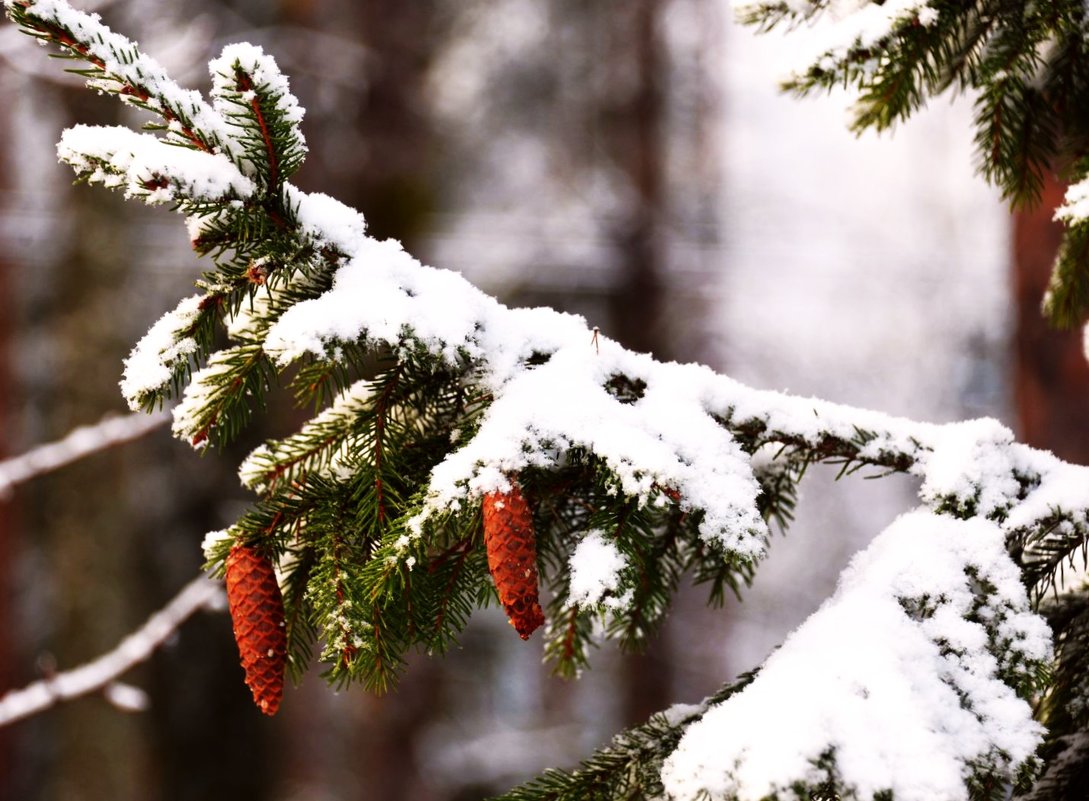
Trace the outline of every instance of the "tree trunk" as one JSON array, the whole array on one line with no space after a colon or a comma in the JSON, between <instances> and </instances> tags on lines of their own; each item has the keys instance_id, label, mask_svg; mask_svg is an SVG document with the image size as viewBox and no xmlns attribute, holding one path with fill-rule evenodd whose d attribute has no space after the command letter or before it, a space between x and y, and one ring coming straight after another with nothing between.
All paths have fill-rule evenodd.
<instances>
[{"instance_id":1,"label":"tree trunk","mask_svg":"<svg viewBox=\"0 0 1089 801\"><path fill-rule=\"evenodd\" d=\"M15 623L12 600L15 591L13 566L17 563L17 546L20 534L15 509L10 498L0 498L0 576L0 631L13 632ZM0 459L11 456L11 444L7 432L12 430L12 395L14 387L10 370L11 348L11 322L15 309L8 308L0 317ZM0 798L16 798L13 782L15 767L13 756L14 737L11 729L0 729ZM0 693L16 685L17 638L5 635L0 641ZM9 243L0 243L0 297L14 298L10 282ZM12 193L8 160L13 154L0 152L0 193L10 197ZM5 132L5 139L10 139L11 123L8 104L0 104L0 131ZM2 84L0 91L7 97L11 87Z\"/></svg>"},{"instance_id":2,"label":"tree trunk","mask_svg":"<svg viewBox=\"0 0 1089 801\"><path fill-rule=\"evenodd\" d=\"M1014 374L1015 398L1021 439L1030 445L1051 450L1062 459L1082 464L1089 463L1089 426L1085 426L1085 412L1089 391L1089 363L1084 352L1082 330L1058 331L1048 326L1041 314L1040 306L1061 239L1062 225L1053 219L1054 210L1062 201L1065 188L1055 177L1049 176L1041 203L1033 209L1016 212L1013 223L1014 281L1016 304L1016 324Z\"/></svg>"},{"instance_id":3,"label":"tree trunk","mask_svg":"<svg viewBox=\"0 0 1089 801\"><path fill-rule=\"evenodd\" d=\"M609 334L627 348L667 359L676 356L666 314L666 287L662 233L667 204L665 135L666 117L664 86L668 80L666 47L662 35L663 14L668 0L635 0L629 3L611 4L606 19L610 44L606 61L608 97L603 98L604 132L610 156L625 178L631 197L627 208L612 230L617 263L616 282L604 301ZM621 669L622 712L624 725L640 723L672 702L672 658L667 629L663 628L644 653L626 656Z\"/></svg>"},{"instance_id":4,"label":"tree trunk","mask_svg":"<svg viewBox=\"0 0 1089 801\"><path fill-rule=\"evenodd\" d=\"M671 335L665 314L665 283L663 277L663 251L661 239L666 202L664 129L665 125L664 83L667 79L665 47L661 30L665 0L636 0L632 3L612 6L610 30L614 31L609 54L609 97L604 98L605 131L611 156L626 178L631 197L629 208L613 229L613 239L619 265L618 280L606 303L611 335L628 348L669 359L671 352Z\"/></svg>"}]
</instances>

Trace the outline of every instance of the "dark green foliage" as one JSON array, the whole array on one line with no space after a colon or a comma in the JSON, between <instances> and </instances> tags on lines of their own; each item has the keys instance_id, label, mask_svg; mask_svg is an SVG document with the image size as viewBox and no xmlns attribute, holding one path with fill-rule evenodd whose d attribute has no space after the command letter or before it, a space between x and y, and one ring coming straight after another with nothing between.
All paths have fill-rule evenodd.
<instances>
[{"instance_id":1,"label":"dark green foliage","mask_svg":"<svg viewBox=\"0 0 1089 801\"><path fill-rule=\"evenodd\" d=\"M210 441L218 445L232 441L248 423L255 406L262 403L265 395L274 380L275 370L259 345L250 343L218 351L205 369L215 369L221 379L211 384L193 421L191 440L195 446Z\"/></svg>"},{"instance_id":2,"label":"dark green foliage","mask_svg":"<svg viewBox=\"0 0 1089 801\"><path fill-rule=\"evenodd\" d=\"M522 477L523 488L535 509L539 563L551 596L547 601L546 657L560 675L574 676L585 664L594 640L594 619L599 619L606 635L626 649L640 649L646 645L668 613L672 597L687 572L698 582L712 582L712 595L721 594L723 584L735 590L751 578L753 565L725 558L720 550L709 547L698 535L698 516L684 513L669 492L662 490L644 505L619 493L611 473L593 456L577 451L568 454L567 465L560 471L528 470ZM568 564L577 543L591 531L599 532L623 554L626 564L618 588L593 609L577 606L570 597Z\"/></svg>"},{"instance_id":3,"label":"dark green foliage","mask_svg":"<svg viewBox=\"0 0 1089 801\"><path fill-rule=\"evenodd\" d=\"M1014 205L1037 203L1047 175L1069 172L1071 180L1081 180L1089 174L1084 158L1089 137L1089 26L1084 3L1067 0L1035 3L1030 0L935 0L893 21L886 33L871 41L857 40L827 54L784 86L799 94L845 86L857 90L853 128L884 130L907 118L934 96L950 89L969 92L975 101L975 140L979 171ZM1089 313L1089 250L1084 220L1071 220L1043 310L1052 323L1063 328L1083 322ZM757 4L746 9L742 20L763 30L821 18L826 3L814 2L806 6L781 3Z\"/></svg>"},{"instance_id":4,"label":"dark green foliage","mask_svg":"<svg viewBox=\"0 0 1089 801\"><path fill-rule=\"evenodd\" d=\"M1042 304L1043 313L1057 325L1063 327L1072 327L1081 324L1085 309L1089 308L1089 271L1084 268L1089 262L1089 225L1079 224L1070 227L1064 237Z\"/></svg>"},{"instance_id":5,"label":"dark green foliage","mask_svg":"<svg viewBox=\"0 0 1089 801\"><path fill-rule=\"evenodd\" d=\"M1051 685L1037 704L1037 716L1048 729L1048 735L1040 751L1040 756L1045 766L1035 786L1015 796L1023 801L1054 801L1089 797L1089 673L1084 669L1089 660L1089 593L1084 588L1077 592L1064 595L1061 599L1044 604L1041 610L1052 629L1056 648L1056 658Z\"/></svg>"},{"instance_id":6,"label":"dark green foliage","mask_svg":"<svg viewBox=\"0 0 1089 801\"><path fill-rule=\"evenodd\" d=\"M1008 549L1021 568L1025 583L1039 603L1048 592L1062 583L1066 569L1076 570L1084 558L1085 547L1089 540L1089 526L1081 515L1072 513L1056 508L1031 529L1015 529L1008 534Z\"/></svg>"},{"instance_id":7,"label":"dark green foliage","mask_svg":"<svg viewBox=\"0 0 1089 801\"><path fill-rule=\"evenodd\" d=\"M297 106L294 100L265 76L252 74L239 58L235 58L228 64L220 64L221 71L213 96L228 122L239 130L237 135L247 152L264 151L264 157L255 162L258 177L268 196L273 194L301 165L306 153L305 144L298 130L295 114Z\"/></svg>"},{"instance_id":8,"label":"dark green foliage","mask_svg":"<svg viewBox=\"0 0 1089 801\"><path fill-rule=\"evenodd\" d=\"M313 622L299 631L309 643L313 627L325 634L323 657L331 665L329 675L338 682L356 678L373 689L386 689L393 681L410 646L441 652L464 625L487 573L479 539L479 515L474 511L429 525L427 538L412 535L407 526L423 506L419 491L457 426L471 426L480 407L466 393L457 373L405 353L397 360L387 355L375 377L358 381L336 404L291 437L267 445L249 460L245 478L263 497L232 529L232 538L275 542L292 574L305 573L302 584L291 595L289 614Z\"/></svg>"}]
</instances>

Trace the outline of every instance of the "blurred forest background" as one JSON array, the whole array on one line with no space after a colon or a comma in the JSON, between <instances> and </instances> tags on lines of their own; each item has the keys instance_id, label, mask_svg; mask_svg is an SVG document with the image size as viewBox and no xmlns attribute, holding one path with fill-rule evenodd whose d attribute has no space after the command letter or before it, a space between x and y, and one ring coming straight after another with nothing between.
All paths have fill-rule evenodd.
<instances>
[{"instance_id":1,"label":"blurred forest background","mask_svg":"<svg viewBox=\"0 0 1089 801\"><path fill-rule=\"evenodd\" d=\"M1066 459L1089 462L1086 428L1076 426L1089 378L1074 335L1052 339L1037 322L1037 307L1056 238L1048 209L1012 217L973 171L969 102L940 104L887 137L854 139L845 129L845 97L801 101L777 95L776 81L806 38L759 38L735 25L726 0L172 0L75 1L139 43L185 85L206 88L206 62L230 41L250 40L274 54L304 104L311 155L296 181L306 190L325 192L364 211L373 235L396 237L426 263L458 270L511 305L547 304L584 315L607 335L664 359L704 362L749 383L938 422L991 414ZM459 650L442 660L419 657L390 697L328 689L314 670L271 721L256 712L245 688L226 614L199 614L151 661L125 677L150 695L146 712L123 713L98 696L73 701L0 731L0 799L45 800L456 801L498 792L550 765L570 765L619 729L675 702L694 702L761 659L829 593L846 559L912 501L907 479L839 482L821 472L810 478L795 527L773 543L772 555L743 601L708 610L701 590L686 593L650 653L627 656L606 643L576 683L549 677L536 642L521 643L494 609L478 615ZM135 114L89 92L7 22L0 26L0 324L0 449L10 456L123 408L117 386L123 358L144 330L188 290L200 270L178 217L72 184L52 149L62 128L77 123L139 123ZM237 448L201 458L163 430L21 486L0 509L0 691L108 651L198 572L202 535L229 522L246 500L233 471L243 454L263 438L289 432L303 417L284 402Z\"/></svg>"}]
</instances>

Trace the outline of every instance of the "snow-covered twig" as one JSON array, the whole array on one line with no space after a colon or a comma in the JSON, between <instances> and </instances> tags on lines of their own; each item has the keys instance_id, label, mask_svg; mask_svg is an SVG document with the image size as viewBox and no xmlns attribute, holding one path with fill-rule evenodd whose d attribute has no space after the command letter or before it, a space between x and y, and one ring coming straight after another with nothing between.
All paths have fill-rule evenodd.
<instances>
[{"instance_id":1,"label":"snow-covered twig","mask_svg":"<svg viewBox=\"0 0 1089 801\"><path fill-rule=\"evenodd\" d=\"M27 57L34 46L31 40L14 28L5 28L0 34L0 59L5 67L12 71L36 80L67 87L77 86L83 83L84 79L66 71L60 72L54 69L47 69L37 60ZM115 0L90 0L81 4L83 12L98 12L115 4Z\"/></svg>"},{"instance_id":2,"label":"snow-covered twig","mask_svg":"<svg viewBox=\"0 0 1089 801\"><path fill-rule=\"evenodd\" d=\"M121 417L109 415L96 424L76 428L59 440L36 447L23 455L0 461L0 497L6 496L14 486L42 474L50 472L94 453L137 439L154 430L165 425L170 418L168 413L162 412L151 415L136 413Z\"/></svg>"},{"instance_id":3,"label":"snow-covered twig","mask_svg":"<svg viewBox=\"0 0 1089 801\"><path fill-rule=\"evenodd\" d=\"M116 648L95 660L77 668L35 682L21 689L9 692L0 698L0 727L45 710L60 702L106 689L131 668L149 658L154 651L173 635L184 621L200 609L217 610L223 608L223 592L219 583L201 575L190 582L164 607L152 615L142 627L122 640Z\"/></svg>"}]
</instances>

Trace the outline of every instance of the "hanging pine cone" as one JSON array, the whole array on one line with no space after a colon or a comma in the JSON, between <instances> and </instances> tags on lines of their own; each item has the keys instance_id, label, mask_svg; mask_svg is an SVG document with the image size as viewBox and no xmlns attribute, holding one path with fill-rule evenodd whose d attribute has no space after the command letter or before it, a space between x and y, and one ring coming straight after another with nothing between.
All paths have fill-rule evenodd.
<instances>
[{"instance_id":1,"label":"hanging pine cone","mask_svg":"<svg viewBox=\"0 0 1089 801\"><path fill-rule=\"evenodd\" d=\"M511 490L507 492L493 492L485 495L483 503L483 529L489 567L501 601L511 623L524 640L545 621L539 602L536 544L531 512L517 483L511 479Z\"/></svg>"},{"instance_id":2,"label":"hanging pine cone","mask_svg":"<svg viewBox=\"0 0 1089 801\"><path fill-rule=\"evenodd\" d=\"M247 686L251 689L255 703L264 714L273 715L278 710L283 692L286 657L286 637L283 600L271 562L254 548L240 543L232 547L226 562L226 588L229 608Z\"/></svg>"}]
</instances>

